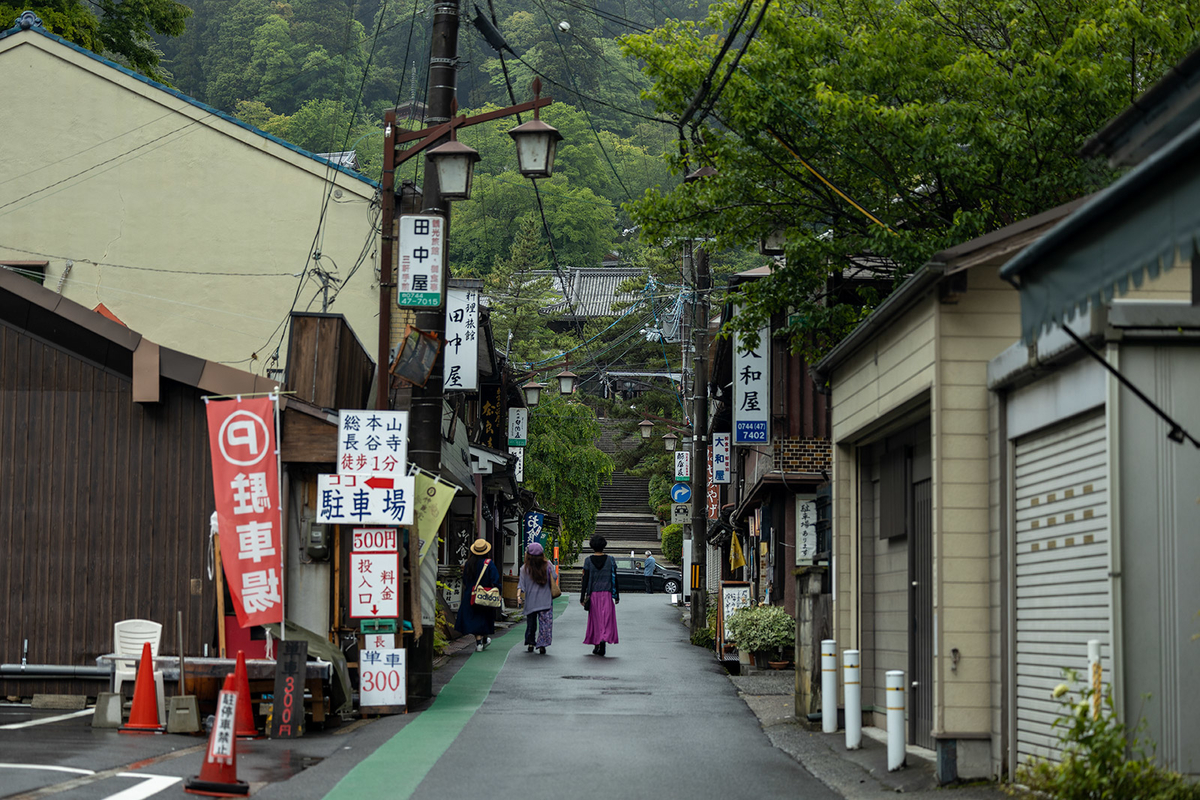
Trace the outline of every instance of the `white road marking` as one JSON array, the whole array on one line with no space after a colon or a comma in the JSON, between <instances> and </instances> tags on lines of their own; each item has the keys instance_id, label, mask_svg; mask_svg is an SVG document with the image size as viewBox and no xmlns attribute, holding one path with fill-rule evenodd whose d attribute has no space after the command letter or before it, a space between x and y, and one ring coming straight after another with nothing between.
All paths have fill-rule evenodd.
<instances>
[{"instance_id":1,"label":"white road marking","mask_svg":"<svg viewBox=\"0 0 1200 800\"><path fill-rule=\"evenodd\" d=\"M104 800L143 800L154 795L171 786L182 781L180 777L157 775L151 775L139 773L120 773L115 777L144 779L142 783L109 796Z\"/></svg>"},{"instance_id":2,"label":"white road marking","mask_svg":"<svg viewBox=\"0 0 1200 800\"><path fill-rule=\"evenodd\" d=\"M52 723L65 720L94 714L95 707L67 714L27 721L19 723L13 723L5 725L0 725L0 730L12 730Z\"/></svg>"},{"instance_id":3,"label":"white road marking","mask_svg":"<svg viewBox=\"0 0 1200 800\"><path fill-rule=\"evenodd\" d=\"M40 765L0 763L0 769L27 769L64 772L86 775L94 775L94 771L84 769L50 765Z\"/></svg>"}]
</instances>

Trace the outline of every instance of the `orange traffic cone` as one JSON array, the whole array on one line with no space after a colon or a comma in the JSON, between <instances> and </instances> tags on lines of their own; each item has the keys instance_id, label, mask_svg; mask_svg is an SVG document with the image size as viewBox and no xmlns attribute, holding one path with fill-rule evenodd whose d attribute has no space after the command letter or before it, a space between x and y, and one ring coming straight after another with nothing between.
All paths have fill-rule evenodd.
<instances>
[{"instance_id":1,"label":"orange traffic cone","mask_svg":"<svg viewBox=\"0 0 1200 800\"><path fill-rule=\"evenodd\" d=\"M130 717L126 725L120 727L119 731L125 733L163 733L165 728L160 724L154 675L153 660L150 643L145 642L139 663Z\"/></svg>"},{"instance_id":2,"label":"orange traffic cone","mask_svg":"<svg viewBox=\"0 0 1200 800\"><path fill-rule=\"evenodd\" d=\"M259 733L256 727L253 711L244 651L239 650L234 673L234 688L238 695L238 699L236 719L236 735L240 738L259 738Z\"/></svg>"},{"instance_id":3,"label":"orange traffic cone","mask_svg":"<svg viewBox=\"0 0 1200 800\"><path fill-rule=\"evenodd\" d=\"M236 736L234 732L238 692L233 690L233 676L228 674L217 701L217 709L208 747L201 768L200 775L188 778L185 782L185 792L210 796L223 797L243 796L248 794L249 784L236 778Z\"/></svg>"}]
</instances>

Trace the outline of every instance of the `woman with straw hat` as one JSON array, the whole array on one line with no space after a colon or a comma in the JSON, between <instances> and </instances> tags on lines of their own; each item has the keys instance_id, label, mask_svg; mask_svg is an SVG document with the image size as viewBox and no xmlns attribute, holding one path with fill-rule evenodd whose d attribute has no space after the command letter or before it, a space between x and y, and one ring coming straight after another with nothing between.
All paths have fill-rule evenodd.
<instances>
[{"instance_id":1,"label":"woman with straw hat","mask_svg":"<svg viewBox=\"0 0 1200 800\"><path fill-rule=\"evenodd\" d=\"M470 554L463 569L463 591L456 619L455 628L465 634L475 635L477 652L484 650L491 642L490 636L495 630L495 609L473 604L473 590L477 584L484 588L496 588L500 582L499 571L488 556L493 546L486 540L481 538L472 543Z\"/></svg>"}]
</instances>

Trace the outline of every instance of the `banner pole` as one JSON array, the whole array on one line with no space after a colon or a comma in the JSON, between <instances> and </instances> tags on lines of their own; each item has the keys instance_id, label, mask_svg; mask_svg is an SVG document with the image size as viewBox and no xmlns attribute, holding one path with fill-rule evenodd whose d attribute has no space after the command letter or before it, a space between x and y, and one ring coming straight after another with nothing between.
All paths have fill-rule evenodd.
<instances>
[{"instance_id":1,"label":"banner pole","mask_svg":"<svg viewBox=\"0 0 1200 800\"><path fill-rule=\"evenodd\" d=\"M279 508L280 528L279 538L280 544L280 606L281 610L280 631L280 642L286 641L286 564L288 551L286 544L286 524L283 488L283 470L281 456L280 395L280 388L277 384L274 391L270 396L274 405L274 425L275 453L277 461L278 503Z\"/></svg>"}]
</instances>

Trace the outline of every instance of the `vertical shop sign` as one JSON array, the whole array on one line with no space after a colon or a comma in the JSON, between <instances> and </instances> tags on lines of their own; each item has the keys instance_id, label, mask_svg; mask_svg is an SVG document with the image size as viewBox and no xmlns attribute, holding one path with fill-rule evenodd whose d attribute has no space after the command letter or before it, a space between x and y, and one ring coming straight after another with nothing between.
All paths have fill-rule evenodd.
<instances>
[{"instance_id":1,"label":"vertical shop sign","mask_svg":"<svg viewBox=\"0 0 1200 800\"><path fill-rule=\"evenodd\" d=\"M239 624L242 628L283 621L281 554L283 550L273 399L265 397L206 402L213 470L213 483L223 566Z\"/></svg>"},{"instance_id":2,"label":"vertical shop sign","mask_svg":"<svg viewBox=\"0 0 1200 800\"><path fill-rule=\"evenodd\" d=\"M508 415L508 446L513 447L523 447L527 446L528 424L528 409L521 407L509 408Z\"/></svg>"},{"instance_id":3,"label":"vertical shop sign","mask_svg":"<svg viewBox=\"0 0 1200 800\"><path fill-rule=\"evenodd\" d=\"M439 307L442 303L444 253L444 221L439 215L402 215L400 219L397 254L397 306L404 308L418 308Z\"/></svg>"},{"instance_id":4,"label":"vertical shop sign","mask_svg":"<svg viewBox=\"0 0 1200 800\"><path fill-rule=\"evenodd\" d=\"M733 444L765 444L769 441L770 401L770 327L759 330L759 343L754 349L748 348L741 333L735 333L734 383L735 387L733 417L734 421Z\"/></svg>"},{"instance_id":5,"label":"vertical shop sign","mask_svg":"<svg viewBox=\"0 0 1200 800\"><path fill-rule=\"evenodd\" d=\"M806 498L796 497L796 565L813 565L817 550L817 515L816 500L812 497Z\"/></svg>"},{"instance_id":6,"label":"vertical shop sign","mask_svg":"<svg viewBox=\"0 0 1200 800\"><path fill-rule=\"evenodd\" d=\"M715 447L711 445L707 448L708 460L708 478L706 498L706 517L710 520L715 520L719 518L720 510L720 491L718 486L714 480L714 457Z\"/></svg>"},{"instance_id":7,"label":"vertical shop sign","mask_svg":"<svg viewBox=\"0 0 1200 800\"><path fill-rule=\"evenodd\" d=\"M710 474L714 483L719 484L727 484L731 482L730 467L731 445L731 434L727 433L713 433L712 460Z\"/></svg>"},{"instance_id":8,"label":"vertical shop sign","mask_svg":"<svg viewBox=\"0 0 1200 800\"><path fill-rule=\"evenodd\" d=\"M478 292L472 289L448 289L445 321L445 334L443 388L447 391L474 391L478 389Z\"/></svg>"},{"instance_id":9,"label":"vertical shop sign","mask_svg":"<svg viewBox=\"0 0 1200 800\"><path fill-rule=\"evenodd\" d=\"M684 450L677 450L675 453L675 480L678 482L691 482L691 455L690 451Z\"/></svg>"}]
</instances>

